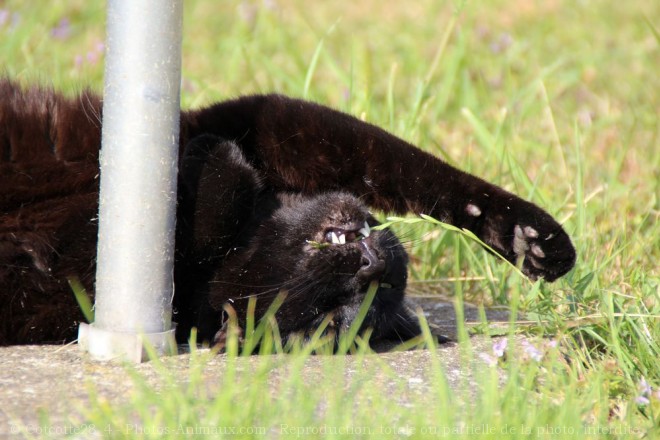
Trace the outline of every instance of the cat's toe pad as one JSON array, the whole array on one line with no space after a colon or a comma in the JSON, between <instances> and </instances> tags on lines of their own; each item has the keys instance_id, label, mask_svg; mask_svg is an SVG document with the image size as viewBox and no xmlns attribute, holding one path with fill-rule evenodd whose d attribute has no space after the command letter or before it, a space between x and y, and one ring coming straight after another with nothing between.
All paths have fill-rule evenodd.
<instances>
[{"instance_id":1,"label":"cat's toe pad","mask_svg":"<svg viewBox=\"0 0 660 440\"><path fill-rule=\"evenodd\" d=\"M530 226L515 225L512 245L513 251L519 259L524 258L522 269L532 280L543 276L546 280L551 281L562 275L572 267L575 259L575 252L567 237L563 240L560 239L566 234L552 233L545 234Z\"/></svg>"},{"instance_id":2,"label":"cat's toe pad","mask_svg":"<svg viewBox=\"0 0 660 440\"><path fill-rule=\"evenodd\" d=\"M545 258L545 254L541 247L537 244L535 243L531 245L531 253L535 256L539 258Z\"/></svg>"},{"instance_id":3,"label":"cat's toe pad","mask_svg":"<svg viewBox=\"0 0 660 440\"><path fill-rule=\"evenodd\" d=\"M515 225L514 230L513 250L517 256L524 256L527 251L528 251L530 247L528 243L528 240L523 230L519 225Z\"/></svg>"},{"instance_id":4,"label":"cat's toe pad","mask_svg":"<svg viewBox=\"0 0 660 440\"><path fill-rule=\"evenodd\" d=\"M477 217L481 216L482 212L480 208L476 205L472 203L468 203L466 206L465 210L470 216Z\"/></svg>"},{"instance_id":5,"label":"cat's toe pad","mask_svg":"<svg viewBox=\"0 0 660 440\"><path fill-rule=\"evenodd\" d=\"M545 254L539 243L534 240L539 237L538 231L530 226L521 227L517 224L514 228L514 232L513 249L516 255L520 256L524 256L530 251L535 256L539 258L545 258Z\"/></svg>"},{"instance_id":6,"label":"cat's toe pad","mask_svg":"<svg viewBox=\"0 0 660 440\"><path fill-rule=\"evenodd\" d=\"M530 226L524 226L516 225L514 229L513 250L519 258L524 258L523 269L531 279L537 279L544 271L544 262L542 261L545 257L545 253L536 239L539 237L538 231ZM530 270L531 266L535 269Z\"/></svg>"}]
</instances>

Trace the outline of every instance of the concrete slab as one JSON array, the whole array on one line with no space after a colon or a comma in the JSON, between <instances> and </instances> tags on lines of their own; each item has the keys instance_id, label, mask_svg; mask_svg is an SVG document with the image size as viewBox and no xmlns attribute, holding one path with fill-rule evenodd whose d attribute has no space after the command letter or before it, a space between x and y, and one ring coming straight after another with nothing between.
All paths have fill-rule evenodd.
<instances>
[{"instance_id":1,"label":"concrete slab","mask_svg":"<svg viewBox=\"0 0 660 440\"><path fill-rule=\"evenodd\" d=\"M114 404L128 403L135 386L134 381L128 376L126 367L117 363L91 361L73 344L63 346L22 346L0 347L0 438L22 438L24 432L37 436L56 437L72 434L80 420L80 413L90 398L90 389L98 397ZM348 359L341 365L348 381L358 372L377 364L387 366L401 378L408 381L409 396L401 396L403 406L413 396L428 393L430 384L428 379L433 356L443 365L449 385L456 388L467 379L459 363L459 347L454 343L442 345L436 352L419 350L378 354L361 359ZM455 336L455 318L452 305L429 298L412 298L413 307L422 307L429 322L450 336ZM204 368L204 377L211 389L220 382L227 359L223 354L212 358ZM190 354L184 354L163 359L164 364L184 383L188 376L190 365ZM308 359L303 371L312 382L323 372L324 363L332 362L332 356L316 356ZM162 376L150 362L133 366L154 387L162 386ZM474 337L471 342L477 352L492 353L492 341L486 337ZM468 305L466 309L466 321L478 321L477 309ZM508 318L501 311L489 312L490 318L498 320ZM48 413L49 418L48 427L40 424L40 412ZM245 357L246 368L258 360ZM277 382L279 372L272 373L272 380ZM387 376L379 379L387 387Z\"/></svg>"}]
</instances>

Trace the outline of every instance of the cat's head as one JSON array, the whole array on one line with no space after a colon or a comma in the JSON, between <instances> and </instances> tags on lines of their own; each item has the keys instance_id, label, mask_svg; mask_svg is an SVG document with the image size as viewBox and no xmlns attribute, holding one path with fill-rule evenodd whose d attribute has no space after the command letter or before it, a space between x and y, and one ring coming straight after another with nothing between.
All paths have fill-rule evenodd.
<instances>
[{"instance_id":1,"label":"cat's head","mask_svg":"<svg viewBox=\"0 0 660 440\"><path fill-rule=\"evenodd\" d=\"M401 303L407 280L407 255L398 239L390 230L373 230L378 223L359 199L346 193L334 192L311 197L294 194L279 194L280 206L272 215L261 222L243 257L232 262L230 257L225 262L223 294L213 293L211 300L216 308L220 300L230 301L240 316L247 296L257 296L257 315L263 313L278 292L286 292L285 300L277 314L280 331L284 333L303 329L310 323L346 304L354 304L363 297L370 283L375 280L379 285L375 301L378 307Z\"/></svg>"}]
</instances>

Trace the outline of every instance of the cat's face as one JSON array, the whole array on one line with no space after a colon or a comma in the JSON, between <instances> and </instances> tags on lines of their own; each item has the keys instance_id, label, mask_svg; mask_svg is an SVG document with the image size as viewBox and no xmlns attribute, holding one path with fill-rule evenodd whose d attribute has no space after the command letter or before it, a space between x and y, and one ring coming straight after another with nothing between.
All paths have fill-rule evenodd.
<instances>
[{"instance_id":1,"label":"cat's face","mask_svg":"<svg viewBox=\"0 0 660 440\"><path fill-rule=\"evenodd\" d=\"M395 235L388 230L373 230L378 223L358 199L345 193L329 193L314 197L287 194L280 196L281 205L272 215L261 223L243 258L227 258L224 264L222 289L212 289L211 301L215 308L222 302L230 302L241 317L248 296L257 296L257 316L265 311L274 297L280 292L286 292L286 297L277 315L281 333L307 329L310 324L348 304L353 304L362 299L371 281L378 281L379 287L375 301L381 305L400 303L403 297L407 278L407 255Z\"/></svg>"}]
</instances>

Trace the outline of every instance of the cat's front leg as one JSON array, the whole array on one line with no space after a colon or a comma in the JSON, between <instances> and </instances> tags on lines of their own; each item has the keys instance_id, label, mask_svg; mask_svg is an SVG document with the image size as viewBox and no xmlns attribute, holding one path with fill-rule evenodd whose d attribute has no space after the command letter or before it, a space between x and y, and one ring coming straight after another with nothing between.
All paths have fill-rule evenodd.
<instances>
[{"instance_id":1,"label":"cat's front leg","mask_svg":"<svg viewBox=\"0 0 660 440\"><path fill-rule=\"evenodd\" d=\"M575 260L575 250L567 234L553 218L539 207L480 179L456 169L440 159L377 127L351 116L320 105L275 95L244 97L189 114L189 131L222 133L225 138L236 139L253 166L260 171L268 185L278 190L314 194L338 190L350 192L372 207L388 212L428 214L438 219L472 231L487 244L512 262L524 256L523 271L532 278L542 277L551 281L571 270Z\"/></svg>"}]
</instances>

